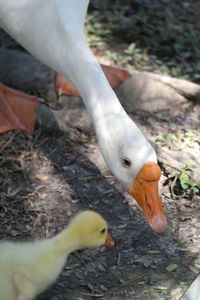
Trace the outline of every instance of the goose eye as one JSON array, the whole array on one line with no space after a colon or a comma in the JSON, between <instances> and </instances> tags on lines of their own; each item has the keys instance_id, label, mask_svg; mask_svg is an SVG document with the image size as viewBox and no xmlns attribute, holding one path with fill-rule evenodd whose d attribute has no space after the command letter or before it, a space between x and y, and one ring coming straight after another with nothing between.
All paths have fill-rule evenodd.
<instances>
[{"instance_id":1,"label":"goose eye","mask_svg":"<svg viewBox=\"0 0 200 300\"><path fill-rule=\"evenodd\" d=\"M125 168L130 168L132 164L130 160L130 159L124 157L123 159L122 157L122 163Z\"/></svg>"},{"instance_id":2,"label":"goose eye","mask_svg":"<svg viewBox=\"0 0 200 300\"><path fill-rule=\"evenodd\" d=\"M105 234L106 229L104 228L103 227L100 231L100 232L102 235Z\"/></svg>"}]
</instances>

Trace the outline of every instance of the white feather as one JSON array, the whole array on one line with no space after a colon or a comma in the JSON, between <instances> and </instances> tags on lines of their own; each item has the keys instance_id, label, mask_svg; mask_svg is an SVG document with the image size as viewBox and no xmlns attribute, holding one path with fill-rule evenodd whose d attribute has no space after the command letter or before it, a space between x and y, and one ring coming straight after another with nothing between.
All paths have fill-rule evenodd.
<instances>
[{"instance_id":1,"label":"white feather","mask_svg":"<svg viewBox=\"0 0 200 300\"><path fill-rule=\"evenodd\" d=\"M157 161L155 152L136 125L128 116L122 107L118 99L106 79L98 63L87 44L83 33L85 17L89 0L0 0L1 9L0 14L1 26L14 38L36 57L51 68L68 78L74 85L81 95L93 122L97 135L101 151L106 162L113 174L123 183L126 188L130 187L139 170L147 161ZM129 158L133 165L128 169L123 166L122 161L123 156Z\"/></svg>"}]
</instances>

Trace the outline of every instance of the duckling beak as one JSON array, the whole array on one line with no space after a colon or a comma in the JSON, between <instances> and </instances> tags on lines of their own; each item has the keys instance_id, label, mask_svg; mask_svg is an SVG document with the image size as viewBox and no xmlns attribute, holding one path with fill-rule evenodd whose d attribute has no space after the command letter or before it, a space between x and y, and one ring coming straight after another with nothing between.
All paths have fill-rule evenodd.
<instances>
[{"instance_id":1,"label":"duckling beak","mask_svg":"<svg viewBox=\"0 0 200 300\"><path fill-rule=\"evenodd\" d=\"M165 229L167 224L166 217L164 213L159 195L158 190L158 184L161 174L160 167L156 163L152 162L148 162L141 168L133 182L132 187L128 188L128 193L134 197L142 209L145 216L150 226L155 233L159 234L163 233Z\"/></svg>"},{"instance_id":2,"label":"duckling beak","mask_svg":"<svg viewBox=\"0 0 200 300\"><path fill-rule=\"evenodd\" d=\"M105 241L105 246L109 248L115 247L113 246L115 245L114 241L109 233L107 233Z\"/></svg>"}]
</instances>

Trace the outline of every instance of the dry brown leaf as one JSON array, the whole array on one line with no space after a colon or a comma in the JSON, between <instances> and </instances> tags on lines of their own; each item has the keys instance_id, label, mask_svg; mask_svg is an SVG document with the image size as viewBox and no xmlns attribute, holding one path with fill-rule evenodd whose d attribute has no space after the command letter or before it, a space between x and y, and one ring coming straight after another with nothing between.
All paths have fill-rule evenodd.
<instances>
[{"instance_id":1,"label":"dry brown leaf","mask_svg":"<svg viewBox=\"0 0 200 300\"><path fill-rule=\"evenodd\" d=\"M41 181L46 181L48 178L48 176L40 174L36 174L35 177L37 179Z\"/></svg>"},{"instance_id":2,"label":"dry brown leaf","mask_svg":"<svg viewBox=\"0 0 200 300\"><path fill-rule=\"evenodd\" d=\"M121 69L117 67L109 66L101 64L102 69L104 73L112 88L116 88L120 83L131 77L131 75L127 70ZM72 84L63 76L59 74L56 74L55 81L56 92L60 95L64 95L71 96L80 97L80 95Z\"/></svg>"}]
</instances>

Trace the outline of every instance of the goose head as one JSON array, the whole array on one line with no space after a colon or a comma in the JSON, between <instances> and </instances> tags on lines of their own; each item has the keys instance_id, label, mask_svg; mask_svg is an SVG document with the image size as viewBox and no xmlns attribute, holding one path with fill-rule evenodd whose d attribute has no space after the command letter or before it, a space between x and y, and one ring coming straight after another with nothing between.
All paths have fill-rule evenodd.
<instances>
[{"instance_id":1,"label":"goose head","mask_svg":"<svg viewBox=\"0 0 200 300\"><path fill-rule=\"evenodd\" d=\"M158 190L158 185L161 174L160 168L157 163L157 159L156 154L153 148L141 132L134 122L130 119L126 113L113 114L113 113L101 119L97 124L96 128L100 149L107 164L111 171L122 184L130 195L134 198L142 209L145 216L151 228L155 233L160 234L165 230L167 222L162 206Z\"/></svg>"}]
</instances>

